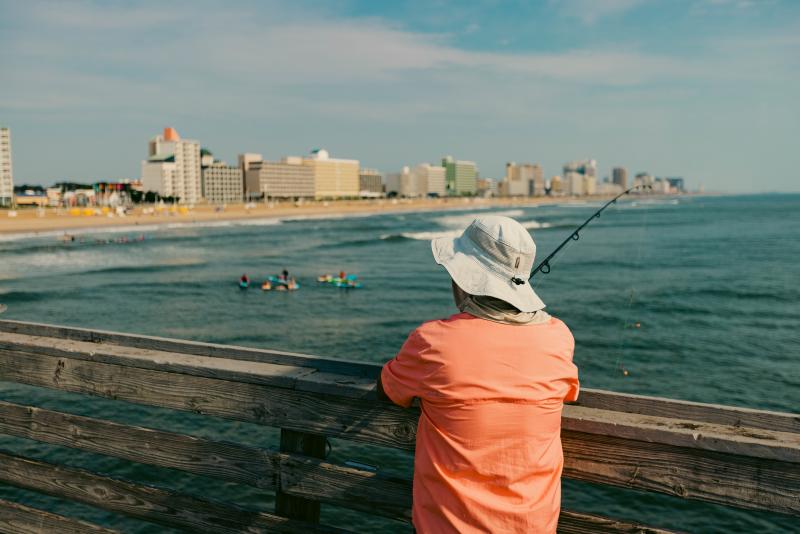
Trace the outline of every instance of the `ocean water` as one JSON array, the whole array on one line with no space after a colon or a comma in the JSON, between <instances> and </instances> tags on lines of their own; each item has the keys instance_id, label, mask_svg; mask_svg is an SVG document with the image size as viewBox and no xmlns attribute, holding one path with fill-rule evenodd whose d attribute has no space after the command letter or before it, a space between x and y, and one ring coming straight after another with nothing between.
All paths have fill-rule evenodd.
<instances>
[{"instance_id":1,"label":"ocean water","mask_svg":"<svg viewBox=\"0 0 800 534\"><path fill-rule=\"evenodd\" d=\"M429 239L441 235L456 235L476 214L493 212L513 216L532 231L541 259L600 205L592 202L543 206L374 215L350 218L295 218L197 226L143 227L105 233L88 231L66 246L54 235L20 238L0 236L0 303L8 305L7 318L284 350L381 363L392 357L410 331L422 321L454 313L448 276L431 258ZM609 208L552 262L552 273L538 276L534 285L551 313L565 320L576 337L575 358L584 387L791 412L800 412L800 195L757 196L649 198L627 200ZM783 532L798 528L796 520L778 514L744 511L658 495L565 481L564 507L693 532ZM270 429L139 407L0 382L0 399L263 446L274 446L276 432ZM237 502L243 506L270 511L273 499L262 491L23 440L0 435L0 449ZM163 532L163 528L1 485L0 496L134 532ZM332 461L358 460L410 477L412 460L407 454L333 440ZM325 506L323 514L326 521L360 531L408 532L402 524ZM300 280L301 290L290 294L237 289L237 279L246 272L255 284L285 268ZM365 288L350 292L316 285L315 276L342 270L360 275ZM129 243L114 242L125 235Z\"/></svg>"}]
</instances>

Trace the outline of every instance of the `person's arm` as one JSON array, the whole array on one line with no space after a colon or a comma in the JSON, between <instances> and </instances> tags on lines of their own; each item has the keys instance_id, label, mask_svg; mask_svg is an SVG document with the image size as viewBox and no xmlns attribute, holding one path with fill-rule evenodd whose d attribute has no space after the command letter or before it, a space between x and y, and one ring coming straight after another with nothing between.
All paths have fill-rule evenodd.
<instances>
[{"instance_id":1,"label":"person's arm","mask_svg":"<svg viewBox=\"0 0 800 534\"><path fill-rule=\"evenodd\" d=\"M411 333L395 358L386 363L381 372L377 385L377 398L383 400L388 400L402 407L410 407L414 397L422 397L426 387L426 382L435 364L426 356L431 348L418 329Z\"/></svg>"}]
</instances>

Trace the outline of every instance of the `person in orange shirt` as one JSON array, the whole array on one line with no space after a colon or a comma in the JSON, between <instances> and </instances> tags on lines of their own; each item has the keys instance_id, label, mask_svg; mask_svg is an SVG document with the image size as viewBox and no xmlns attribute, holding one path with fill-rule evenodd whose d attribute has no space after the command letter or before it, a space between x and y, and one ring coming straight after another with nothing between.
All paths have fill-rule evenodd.
<instances>
[{"instance_id":1,"label":"person in orange shirt","mask_svg":"<svg viewBox=\"0 0 800 534\"><path fill-rule=\"evenodd\" d=\"M446 319L426 322L411 333L395 358L384 365L378 383L378 396L407 408L419 397L421 413L417 431L413 491L413 524L419 533L555 533L560 509L563 454L560 439L561 414L564 401L577 401L579 386L577 368L573 363L574 339L566 324L544 312L545 305L528 283L537 247L525 227L510 218L490 215L476 218L459 237L433 239L432 250L435 261L446 269L452 280L453 297L460 312Z\"/></svg>"}]
</instances>

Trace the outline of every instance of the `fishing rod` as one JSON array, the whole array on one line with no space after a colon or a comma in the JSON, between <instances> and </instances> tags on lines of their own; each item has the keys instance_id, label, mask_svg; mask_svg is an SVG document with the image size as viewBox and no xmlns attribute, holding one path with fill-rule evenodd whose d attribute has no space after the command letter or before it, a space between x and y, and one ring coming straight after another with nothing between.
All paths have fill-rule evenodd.
<instances>
[{"instance_id":1,"label":"fishing rod","mask_svg":"<svg viewBox=\"0 0 800 534\"><path fill-rule=\"evenodd\" d=\"M586 220L577 228L551 253L543 260L538 265L529 276L529 280L533 278L537 273L547 274L551 271L550 260L572 240L577 241L580 237L580 231L588 225L593 220L600 217L601 213L612 204L615 204L618 199L630 193L636 189L643 188L650 188L650 186L640 185L636 185L619 194L605 204Z\"/></svg>"}]
</instances>

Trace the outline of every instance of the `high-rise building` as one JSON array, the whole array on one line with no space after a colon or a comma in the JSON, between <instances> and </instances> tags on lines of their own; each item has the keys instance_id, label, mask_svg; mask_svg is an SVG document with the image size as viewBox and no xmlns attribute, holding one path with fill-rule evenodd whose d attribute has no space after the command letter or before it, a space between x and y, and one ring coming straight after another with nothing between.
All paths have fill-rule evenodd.
<instances>
[{"instance_id":1,"label":"high-rise building","mask_svg":"<svg viewBox=\"0 0 800 534\"><path fill-rule=\"evenodd\" d=\"M162 134L150 139L148 146L149 150L148 159L142 162L142 181L146 191L153 191L162 196L178 197L182 203L194 204L202 198L202 184L200 147L199 142L193 140L181 139L175 129L167 127Z\"/></svg>"},{"instance_id":2,"label":"high-rise building","mask_svg":"<svg viewBox=\"0 0 800 534\"><path fill-rule=\"evenodd\" d=\"M590 195L596 194L597 184L597 165L595 160L586 160L584 161L576 161L568 163L563 166L565 194L573 196Z\"/></svg>"},{"instance_id":3,"label":"high-rise building","mask_svg":"<svg viewBox=\"0 0 800 534\"><path fill-rule=\"evenodd\" d=\"M417 186L418 186L423 197L427 195L442 197L446 195L446 170L444 167L432 165L427 163L422 163L415 166L411 171L415 177Z\"/></svg>"},{"instance_id":4,"label":"high-rise building","mask_svg":"<svg viewBox=\"0 0 800 534\"><path fill-rule=\"evenodd\" d=\"M222 162L214 162L202 169L202 174L203 196L208 202L218 204L225 204L238 203L242 202L244 190L242 169L237 166L229 166Z\"/></svg>"},{"instance_id":5,"label":"high-rise building","mask_svg":"<svg viewBox=\"0 0 800 534\"><path fill-rule=\"evenodd\" d=\"M251 161L245 173L246 183L245 189L249 198L262 195L266 198L286 198L290 199L315 198L315 184L313 168L303 164L303 158L297 157L285 157L280 162L262 161Z\"/></svg>"},{"instance_id":6,"label":"high-rise building","mask_svg":"<svg viewBox=\"0 0 800 534\"><path fill-rule=\"evenodd\" d=\"M620 186L623 190L627 190L627 169L623 167L614 167L612 171L612 182L615 184Z\"/></svg>"},{"instance_id":7,"label":"high-rise building","mask_svg":"<svg viewBox=\"0 0 800 534\"><path fill-rule=\"evenodd\" d=\"M248 170L253 163L263 161L263 158L261 154L253 153L244 153L238 155L238 164L244 174Z\"/></svg>"},{"instance_id":8,"label":"high-rise building","mask_svg":"<svg viewBox=\"0 0 800 534\"><path fill-rule=\"evenodd\" d=\"M302 164L312 169L314 178L315 198L319 199L332 198L354 198L359 196L359 160L329 158L329 153L323 149L315 149L308 158L303 158Z\"/></svg>"},{"instance_id":9,"label":"high-rise building","mask_svg":"<svg viewBox=\"0 0 800 534\"><path fill-rule=\"evenodd\" d=\"M370 196L377 196L383 194L384 191L382 174L377 169L367 168L361 168L359 172L359 195L363 197Z\"/></svg>"},{"instance_id":10,"label":"high-rise building","mask_svg":"<svg viewBox=\"0 0 800 534\"><path fill-rule=\"evenodd\" d=\"M557 175L550 178L550 196L562 196L565 194L563 181L561 176Z\"/></svg>"},{"instance_id":11,"label":"high-rise building","mask_svg":"<svg viewBox=\"0 0 800 534\"><path fill-rule=\"evenodd\" d=\"M670 186L670 192L675 193L681 193L685 192L684 178L680 177L668 177L666 179Z\"/></svg>"},{"instance_id":12,"label":"high-rise building","mask_svg":"<svg viewBox=\"0 0 800 534\"><path fill-rule=\"evenodd\" d=\"M10 132L10 128L0 128L0 207L9 207L13 204L14 198L12 159Z\"/></svg>"},{"instance_id":13,"label":"high-rise building","mask_svg":"<svg viewBox=\"0 0 800 534\"><path fill-rule=\"evenodd\" d=\"M416 168L412 171L408 166L404 166L401 172L388 174L386 177L386 190L387 194L392 194L406 198L412 198L423 197L427 195L428 189L427 174L416 172Z\"/></svg>"},{"instance_id":14,"label":"high-rise building","mask_svg":"<svg viewBox=\"0 0 800 534\"><path fill-rule=\"evenodd\" d=\"M654 177L646 172L641 172L636 174L633 183L634 186L638 186L643 188L639 192L645 193L650 192L654 184Z\"/></svg>"},{"instance_id":15,"label":"high-rise building","mask_svg":"<svg viewBox=\"0 0 800 534\"><path fill-rule=\"evenodd\" d=\"M498 186L498 191L501 196L543 196L545 193L545 187L542 168L538 163L528 163L518 164L514 162L510 162L506 164L506 175L500 182Z\"/></svg>"},{"instance_id":16,"label":"high-rise building","mask_svg":"<svg viewBox=\"0 0 800 534\"><path fill-rule=\"evenodd\" d=\"M455 160L452 156L446 156L442 161L442 166L446 171L445 175L446 183L446 192L451 195L472 195L476 193L477 189L476 178L477 180L477 168L475 163L470 161Z\"/></svg>"}]
</instances>

